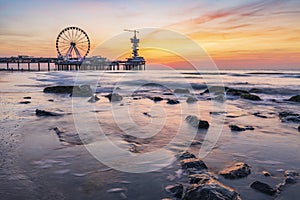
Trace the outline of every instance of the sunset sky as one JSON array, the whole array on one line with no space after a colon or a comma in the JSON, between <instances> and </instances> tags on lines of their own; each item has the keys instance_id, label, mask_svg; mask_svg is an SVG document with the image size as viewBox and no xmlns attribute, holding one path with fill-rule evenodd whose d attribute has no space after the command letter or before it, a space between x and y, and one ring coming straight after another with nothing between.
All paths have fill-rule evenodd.
<instances>
[{"instance_id":1,"label":"sunset sky","mask_svg":"<svg viewBox=\"0 0 300 200\"><path fill-rule=\"evenodd\" d=\"M135 29L141 29L150 27L163 28L181 33L197 42L208 54L221 69L300 69L300 0L294 0L175 0L159 0L146 1L130 0L126 1L120 0L54 0L50 1L36 0L16 0L8 1L0 0L0 56L32 55L36 57L45 56L56 56L55 41L58 34L62 29L68 26L78 26L87 32L91 41L91 51L102 42L109 39L113 36L122 33L124 28ZM147 62L153 60L158 63L161 58L165 62L174 63L174 59L168 56L157 58L148 54Z\"/></svg>"}]
</instances>

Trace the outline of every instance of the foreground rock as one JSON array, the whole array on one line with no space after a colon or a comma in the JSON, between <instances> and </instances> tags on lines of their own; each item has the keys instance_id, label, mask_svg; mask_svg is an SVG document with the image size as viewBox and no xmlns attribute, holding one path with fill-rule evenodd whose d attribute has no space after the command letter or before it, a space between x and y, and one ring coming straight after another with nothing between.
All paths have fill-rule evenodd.
<instances>
[{"instance_id":1,"label":"foreground rock","mask_svg":"<svg viewBox=\"0 0 300 200\"><path fill-rule=\"evenodd\" d=\"M181 198L180 198L181 190L181 184L173 185L168 187L174 190L173 195L177 194L180 194L176 197L183 200L194 200L198 199L203 200L241 200L239 193L233 189L225 185L218 181L214 175L208 171L206 164L202 160L198 159L195 155L188 152L183 152L177 155L177 159L179 160L182 167L189 175L189 184L185 191L183 187L183 193Z\"/></svg>"},{"instance_id":2,"label":"foreground rock","mask_svg":"<svg viewBox=\"0 0 300 200\"><path fill-rule=\"evenodd\" d=\"M258 181L253 182L250 186L252 188L263 193L270 195L274 195L277 191L277 190L272 188L272 187L265 183Z\"/></svg>"},{"instance_id":3,"label":"foreground rock","mask_svg":"<svg viewBox=\"0 0 300 200\"><path fill-rule=\"evenodd\" d=\"M298 132L300 132L300 126L298 126Z\"/></svg>"},{"instance_id":4,"label":"foreground rock","mask_svg":"<svg viewBox=\"0 0 300 200\"><path fill-rule=\"evenodd\" d=\"M208 168L204 162L200 159L196 158L186 158L188 159L181 160L180 163L182 168L184 169L188 169L188 171L196 171L194 172L206 171Z\"/></svg>"},{"instance_id":5,"label":"foreground rock","mask_svg":"<svg viewBox=\"0 0 300 200\"><path fill-rule=\"evenodd\" d=\"M243 94L240 96L243 100L244 99L255 101L261 101L262 100L259 96L248 93L249 94Z\"/></svg>"},{"instance_id":6,"label":"foreground rock","mask_svg":"<svg viewBox=\"0 0 300 200\"><path fill-rule=\"evenodd\" d=\"M207 129L209 128L209 124L208 122L203 120L199 120L196 116L192 115L190 115L186 117L185 120L192 126L199 129Z\"/></svg>"},{"instance_id":7,"label":"foreground rock","mask_svg":"<svg viewBox=\"0 0 300 200\"><path fill-rule=\"evenodd\" d=\"M297 181L297 179L299 175L300 174L295 171L291 170L286 170L284 174L285 178L283 182L277 185L277 189L280 191L282 191L287 185L291 184L295 184Z\"/></svg>"},{"instance_id":8,"label":"foreground rock","mask_svg":"<svg viewBox=\"0 0 300 200\"><path fill-rule=\"evenodd\" d=\"M221 171L220 170L220 175L227 179L236 179L245 177L252 173L250 168L251 168L248 164L241 162L239 162L228 168Z\"/></svg>"},{"instance_id":9,"label":"foreground rock","mask_svg":"<svg viewBox=\"0 0 300 200\"><path fill-rule=\"evenodd\" d=\"M283 111L285 112L280 112L279 115L280 120L283 122L300 122L300 115L298 114L296 114L291 112Z\"/></svg>"},{"instance_id":10,"label":"foreground rock","mask_svg":"<svg viewBox=\"0 0 300 200\"><path fill-rule=\"evenodd\" d=\"M284 182L287 184L291 184L296 183L296 179L299 175L300 174L295 171L291 170L287 170L286 172L285 170L285 178Z\"/></svg>"},{"instance_id":11,"label":"foreground rock","mask_svg":"<svg viewBox=\"0 0 300 200\"><path fill-rule=\"evenodd\" d=\"M165 190L172 194L173 196L177 198L181 198L183 194L183 189L184 189L182 184L178 184L174 185L170 185L165 188Z\"/></svg>"},{"instance_id":12,"label":"foreground rock","mask_svg":"<svg viewBox=\"0 0 300 200\"><path fill-rule=\"evenodd\" d=\"M113 102L120 101L124 98L122 96L117 93L111 93L105 96L105 97L109 99L110 102Z\"/></svg>"},{"instance_id":13,"label":"foreground rock","mask_svg":"<svg viewBox=\"0 0 300 200\"><path fill-rule=\"evenodd\" d=\"M251 126L248 126L242 127L235 125L229 125L229 129L230 127L231 131L235 131L239 132L249 130L253 130L255 129Z\"/></svg>"},{"instance_id":14,"label":"foreground rock","mask_svg":"<svg viewBox=\"0 0 300 200\"><path fill-rule=\"evenodd\" d=\"M173 105L181 103L177 100L173 99L168 99L167 104Z\"/></svg>"},{"instance_id":15,"label":"foreground rock","mask_svg":"<svg viewBox=\"0 0 300 200\"><path fill-rule=\"evenodd\" d=\"M22 101L18 103L22 104L30 104L32 102L30 101Z\"/></svg>"},{"instance_id":16,"label":"foreground rock","mask_svg":"<svg viewBox=\"0 0 300 200\"><path fill-rule=\"evenodd\" d=\"M239 193L238 193L233 189L229 187L224 185L218 181L212 178L208 178L206 179L202 179L204 180L198 183L200 184L195 184L187 188L187 189L184 194L183 199L186 200L235 200L239 200L241 199Z\"/></svg>"},{"instance_id":17,"label":"foreground rock","mask_svg":"<svg viewBox=\"0 0 300 200\"><path fill-rule=\"evenodd\" d=\"M69 144L76 145L82 145L83 143L80 138L78 134L76 133L67 133L63 131L56 127L53 129L58 137L60 142L65 142Z\"/></svg>"},{"instance_id":18,"label":"foreground rock","mask_svg":"<svg viewBox=\"0 0 300 200\"><path fill-rule=\"evenodd\" d=\"M163 100L163 98L161 97L148 97L155 102L158 102Z\"/></svg>"},{"instance_id":19,"label":"foreground rock","mask_svg":"<svg viewBox=\"0 0 300 200\"><path fill-rule=\"evenodd\" d=\"M61 116L63 115L58 113L42 110L37 109L35 110L36 116Z\"/></svg>"},{"instance_id":20,"label":"foreground rock","mask_svg":"<svg viewBox=\"0 0 300 200\"><path fill-rule=\"evenodd\" d=\"M70 96L77 97L89 97L93 95L93 92L90 86L91 85L81 85L79 86L58 86L46 87L43 91L44 93L48 93L65 94L70 94Z\"/></svg>"},{"instance_id":21,"label":"foreground rock","mask_svg":"<svg viewBox=\"0 0 300 200\"><path fill-rule=\"evenodd\" d=\"M292 96L292 97L288 99L288 101L299 102L300 102L300 95L295 95L297 96Z\"/></svg>"}]
</instances>

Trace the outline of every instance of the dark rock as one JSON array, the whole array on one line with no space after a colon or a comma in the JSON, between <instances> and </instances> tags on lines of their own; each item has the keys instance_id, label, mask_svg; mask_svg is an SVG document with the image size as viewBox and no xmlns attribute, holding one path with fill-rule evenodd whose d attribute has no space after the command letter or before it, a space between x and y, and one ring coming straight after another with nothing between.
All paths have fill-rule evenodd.
<instances>
[{"instance_id":1,"label":"dark rock","mask_svg":"<svg viewBox=\"0 0 300 200\"><path fill-rule=\"evenodd\" d=\"M143 112L144 115L148 117L152 117L151 116L148 112Z\"/></svg>"},{"instance_id":2,"label":"dark rock","mask_svg":"<svg viewBox=\"0 0 300 200\"><path fill-rule=\"evenodd\" d=\"M204 181L204 183L194 184L192 186L188 187L183 196L183 200L239 200L241 199L239 194L233 189L224 185L218 181L214 179L209 179L211 180Z\"/></svg>"},{"instance_id":3,"label":"dark rock","mask_svg":"<svg viewBox=\"0 0 300 200\"><path fill-rule=\"evenodd\" d=\"M232 132L233 131L238 131L239 132L247 130L246 129L238 126L236 125L229 125L229 126Z\"/></svg>"},{"instance_id":4,"label":"dark rock","mask_svg":"<svg viewBox=\"0 0 300 200\"><path fill-rule=\"evenodd\" d=\"M177 198L181 198L183 194L183 185L181 184L178 184L174 185L167 185L169 186L165 187L165 190L172 194L173 195Z\"/></svg>"},{"instance_id":5,"label":"dark rock","mask_svg":"<svg viewBox=\"0 0 300 200\"><path fill-rule=\"evenodd\" d=\"M60 142L65 142L69 144L76 145L82 145L83 143L80 138L78 134L77 133L73 134L75 133L67 133L63 131L56 127L53 129L58 137Z\"/></svg>"},{"instance_id":6,"label":"dark rock","mask_svg":"<svg viewBox=\"0 0 300 200\"><path fill-rule=\"evenodd\" d=\"M27 97L23 97L23 99L31 99L31 97L29 96L25 96Z\"/></svg>"},{"instance_id":7,"label":"dark rock","mask_svg":"<svg viewBox=\"0 0 300 200\"><path fill-rule=\"evenodd\" d=\"M300 95L295 95L297 96L292 96L292 97L288 99L288 101L299 102L300 102Z\"/></svg>"},{"instance_id":8,"label":"dark rock","mask_svg":"<svg viewBox=\"0 0 300 200\"><path fill-rule=\"evenodd\" d=\"M148 97L155 102L162 101L164 99L161 97Z\"/></svg>"},{"instance_id":9,"label":"dark rock","mask_svg":"<svg viewBox=\"0 0 300 200\"><path fill-rule=\"evenodd\" d=\"M227 114L227 112L225 111L212 111L211 110L210 115L220 115Z\"/></svg>"},{"instance_id":10,"label":"dark rock","mask_svg":"<svg viewBox=\"0 0 300 200\"><path fill-rule=\"evenodd\" d=\"M32 102L30 101L22 101L18 103L22 104L30 104Z\"/></svg>"},{"instance_id":11,"label":"dark rock","mask_svg":"<svg viewBox=\"0 0 300 200\"><path fill-rule=\"evenodd\" d=\"M242 94L240 97L244 99L255 101L261 101L261 98L259 96L251 94Z\"/></svg>"},{"instance_id":12,"label":"dark rock","mask_svg":"<svg viewBox=\"0 0 300 200\"><path fill-rule=\"evenodd\" d=\"M274 195L277 191L277 190L272 188L272 187L265 183L258 181L253 182L250 186L252 188L263 193L270 195Z\"/></svg>"},{"instance_id":13,"label":"dark rock","mask_svg":"<svg viewBox=\"0 0 300 200\"><path fill-rule=\"evenodd\" d=\"M176 155L177 159L181 161L182 160L192 158L196 158L196 156L195 155L190 153L186 151L182 152Z\"/></svg>"},{"instance_id":14,"label":"dark rock","mask_svg":"<svg viewBox=\"0 0 300 200\"><path fill-rule=\"evenodd\" d=\"M192 184L204 184L208 182L208 181L212 179L217 179L209 172L205 172L200 174L195 174L189 175L189 183Z\"/></svg>"},{"instance_id":15,"label":"dark rock","mask_svg":"<svg viewBox=\"0 0 300 200\"><path fill-rule=\"evenodd\" d=\"M47 100L50 102L54 102L54 100L52 99Z\"/></svg>"},{"instance_id":16,"label":"dark rock","mask_svg":"<svg viewBox=\"0 0 300 200\"><path fill-rule=\"evenodd\" d=\"M262 174L267 177L271 176L271 174L267 171L262 171Z\"/></svg>"},{"instance_id":17,"label":"dark rock","mask_svg":"<svg viewBox=\"0 0 300 200\"><path fill-rule=\"evenodd\" d=\"M253 113L254 116L262 118L269 118L267 116L263 115L259 112L257 112Z\"/></svg>"},{"instance_id":18,"label":"dark rock","mask_svg":"<svg viewBox=\"0 0 300 200\"><path fill-rule=\"evenodd\" d=\"M209 128L209 124L208 122L203 120L199 120L196 116L192 115L190 115L186 117L185 120L192 126L199 129L207 129Z\"/></svg>"},{"instance_id":19,"label":"dark rock","mask_svg":"<svg viewBox=\"0 0 300 200\"><path fill-rule=\"evenodd\" d=\"M93 92L90 86L88 85L82 85L78 86L53 86L44 88L43 92L46 93L66 94L70 94L70 96L77 97L89 97L93 95Z\"/></svg>"},{"instance_id":20,"label":"dark rock","mask_svg":"<svg viewBox=\"0 0 300 200\"><path fill-rule=\"evenodd\" d=\"M72 94L73 88L75 86L50 86L52 87L48 87L44 88L43 92L46 93L53 93L68 94Z\"/></svg>"},{"instance_id":21,"label":"dark rock","mask_svg":"<svg viewBox=\"0 0 300 200\"><path fill-rule=\"evenodd\" d=\"M188 103L193 103L197 101L198 101L198 99L194 97L189 96L186 101Z\"/></svg>"},{"instance_id":22,"label":"dark rock","mask_svg":"<svg viewBox=\"0 0 300 200\"><path fill-rule=\"evenodd\" d=\"M108 98L110 102L120 101L124 98L117 93L111 93L107 95L104 97Z\"/></svg>"},{"instance_id":23,"label":"dark rock","mask_svg":"<svg viewBox=\"0 0 300 200\"><path fill-rule=\"evenodd\" d=\"M251 93L263 93L263 90L258 88L253 88L248 91Z\"/></svg>"},{"instance_id":24,"label":"dark rock","mask_svg":"<svg viewBox=\"0 0 300 200\"><path fill-rule=\"evenodd\" d=\"M173 105L181 103L177 100L173 99L168 99L167 104Z\"/></svg>"},{"instance_id":25,"label":"dark rock","mask_svg":"<svg viewBox=\"0 0 300 200\"><path fill-rule=\"evenodd\" d=\"M283 111L285 112L280 112L279 114L279 118L280 118L282 122L300 122L300 116L299 114L291 113L293 112L289 112Z\"/></svg>"},{"instance_id":26,"label":"dark rock","mask_svg":"<svg viewBox=\"0 0 300 200\"><path fill-rule=\"evenodd\" d=\"M300 132L300 126L298 126L298 132Z\"/></svg>"},{"instance_id":27,"label":"dark rock","mask_svg":"<svg viewBox=\"0 0 300 200\"><path fill-rule=\"evenodd\" d=\"M183 169L192 169L197 171L201 171L205 170L205 172L208 168L205 163L201 160L197 158L186 158L188 159L184 159L180 161L180 163Z\"/></svg>"},{"instance_id":28,"label":"dark rock","mask_svg":"<svg viewBox=\"0 0 300 200\"><path fill-rule=\"evenodd\" d=\"M35 111L37 116L61 116L63 115L58 113L52 112L51 112L43 110L36 109Z\"/></svg>"},{"instance_id":29,"label":"dark rock","mask_svg":"<svg viewBox=\"0 0 300 200\"><path fill-rule=\"evenodd\" d=\"M175 94L168 92L162 94L165 95L170 96Z\"/></svg>"},{"instance_id":30,"label":"dark rock","mask_svg":"<svg viewBox=\"0 0 300 200\"><path fill-rule=\"evenodd\" d=\"M231 131L235 131L239 132L249 130L253 130L255 129L251 126L240 127L236 125L229 125L229 129L230 127Z\"/></svg>"},{"instance_id":31,"label":"dark rock","mask_svg":"<svg viewBox=\"0 0 300 200\"><path fill-rule=\"evenodd\" d=\"M235 179L242 178L247 176L251 173L250 166L242 162L239 162L228 168L221 171L220 174L221 175L225 178L230 179Z\"/></svg>"},{"instance_id":32,"label":"dark rock","mask_svg":"<svg viewBox=\"0 0 300 200\"><path fill-rule=\"evenodd\" d=\"M182 88L178 88L174 90L174 93L189 94L190 93L189 89Z\"/></svg>"},{"instance_id":33,"label":"dark rock","mask_svg":"<svg viewBox=\"0 0 300 200\"><path fill-rule=\"evenodd\" d=\"M90 98L88 101L88 102L93 103L94 103L100 100L100 98L96 95L95 94L91 97Z\"/></svg>"},{"instance_id":34,"label":"dark rock","mask_svg":"<svg viewBox=\"0 0 300 200\"><path fill-rule=\"evenodd\" d=\"M226 90L226 94L229 95L236 96L249 95L249 92L248 92L244 90L235 89L231 88L227 88Z\"/></svg>"},{"instance_id":35,"label":"dark rock","mask_svg":"<svg viewBox=\"0 0 300 200\"><path fill-rule=\"evenodd\" d=\"M291 184L296 183L296 177L300 176L298 175L300 174L295 171L290 170L286 170L285 173L285 181L283 181L287 184Z\"/></svg>"}]
</instances>

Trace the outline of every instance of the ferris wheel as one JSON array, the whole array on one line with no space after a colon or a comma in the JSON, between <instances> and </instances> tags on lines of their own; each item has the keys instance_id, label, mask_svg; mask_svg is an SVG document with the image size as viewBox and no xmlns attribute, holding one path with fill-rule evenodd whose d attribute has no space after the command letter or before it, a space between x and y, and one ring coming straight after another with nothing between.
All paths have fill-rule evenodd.
<instances>
[{"instance_id":1,"label":"ferris wheel","mask_svg":"<svg viewBox=\"0 0 300 200\"><path fill-rule=\"evenodd\" d=\"M88 54L90 50L90 41L88 36L85 31L77 27L67 27L60 32L56 40L56 47L58 55L58 56L63 58L66 60L71 60L82 61Z\"/></svg>"}]
</instances>

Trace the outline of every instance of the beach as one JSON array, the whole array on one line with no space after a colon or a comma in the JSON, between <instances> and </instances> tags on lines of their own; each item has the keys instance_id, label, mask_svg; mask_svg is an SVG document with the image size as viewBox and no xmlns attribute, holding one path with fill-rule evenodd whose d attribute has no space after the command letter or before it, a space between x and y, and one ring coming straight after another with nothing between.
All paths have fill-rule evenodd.
<instances>
[{"instance_id":1,"label":"beach","mask_svg":"<svg viewBox=\"0 0 300 200\"><path fill-rule=\"evenodd\" d=\"M300 171L300 158L297 152L300 147L300 134L299 130L300 120L299 102L289 100L300 93L300 71L276 70L226 70L216 71L166 70L150 70L146 71L69 71L37 72L0 72L1 94L1 118L0 153L1 157L0 176L0 193L1 199L126 199L150 200L157 199L177 199L165 189L169 185L181 183L186 189L189 184L188 175L176 158L179 152L188 151L203 160L212 174L216 175L218 181L235 190L243 200L296 199L299 195L300 180L296 176L294 184L288 184L274 195L265 194L249 187L255 181L261 181L276 189L286 178L284 174L286 170ZM90 96L81 97L63 93L43 92L46 87L88 85L99 99L89 101ZM251 167L251 174L237 179L229 179L219 174L221 170L241 161ZM197 129L185 120L190 114L210 123L208 129ZM38 116L36 109L57 114L53 116ZM120 95L115 101L106 96L112 93ZM262 171L267 171L271 176L265 176Z\"/></svg>"}]
</instances>

